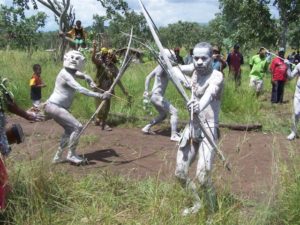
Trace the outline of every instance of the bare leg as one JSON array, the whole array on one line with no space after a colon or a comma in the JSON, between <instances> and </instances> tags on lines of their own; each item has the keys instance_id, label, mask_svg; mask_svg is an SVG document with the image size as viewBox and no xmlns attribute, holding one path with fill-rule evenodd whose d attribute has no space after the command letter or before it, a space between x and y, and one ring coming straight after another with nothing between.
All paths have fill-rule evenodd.
<instances>
[{"instance_id":1,"label":"bare leg","mask_svg":"<svg viewBox=\"0 0 300 225\"><path fill-rule=\"evenodd\" d=\"M70 136L69 134L65 133L64 133L61 138L59 147L52 161L54 163L59 163L64 161L63 156L62 158L63 154L63 153L68 144Z\"/></svg>"},{"instance_id":2,"label":"bare leg","mask_svg":"<svg viewBox=\"0 0 300 225\"><path fill-rule=\"evenodd\" d=\"M163 101L163 97L159 95L155 94L154 93L151 97L151 102L154 106L158 112L160 114L142 129L142 132L147 134L151 134L152 132L150 131L151 127L162 122L167 116L166 111L164 108Z\"/></svg>"},{"instance_id":3,"label":"bare leg","mask_svg":"<svg viewBox=\"0 0 300 225\"><path fill-rule=\"evenodd\" d=\"M170 114L171 114L170 118L171 132L171 136L170 140L172 141L176 141L176 142L180 141L180 136L177 132L178 115L178 111L177 110L174 106L167 102L168 104L167 103L167 108Z\"/></svg>"},{"instance_id":4,"label":"bare leg","mask_svg":"<svg viewBox=\"0 0 300 225\"><path fill-rule=\"evenodd\" d=\"M76 148L78 144L79 141L78 136L82 128L82 126L77 126L75 130L70 136L69 142L68 145L69 151L67 156L67 160L68 160L73 163L78 164L82 163L84 160L83 158L79 157L76 153Z\"/></svg>"},{"instance_id":5,"label":"bare leg","mask_svg":"<svg viewBox=\"0 0 300 225\"><path fill-rule=\"evenodd\" d=\"M293 115L292 119L292 123L291 132L287 137L288 140L292 140L296 138L297 134L297 125L299 121L299 116L295 115Z\"/></svg>"},{"instance_id":6,"label":"bare leg","mask_svg":"<svg viewBox=\"0 0 300 225\"><path fill-rule=\"evenodd\" d=\"M213 149L208 142L206 138L204 138L200 145L199 150L199 157L197 167L197 171L196 175L200 184L204 191L207 202L212 212L215 212L216 208L216 195L214 187L211 178L212 165L214 160L214 151Z\"/></svg>"},{"instance_id":7,"label":"bare leg","mask_svg":"<svg viewBox=\"0 0 300 225\"><path fill-rule=\"evenodd\" d=\"M171 137L170 139L173 141L177 141L177 143L180 139L180 137L177 133L177 126L178 120L177 109L161 96L156 94L155 94L151 97L151 101L154 106L159 113L158 117L157 117L149 123L151 124L146 125L142 130L145 133L151 133L150 130L151 127L161 122L167 117L167 113L170 113Z\"/></svg>"},{"instance_id":8,"label":"bare leg","mask_svg":"<svg viewBox=\"0 0 300 225\"><path fill-rule=\"evenodd\" d=\"M62 137L59 149L55 156L56 158L56 156L61 158L63 151L67 144L69 149L69 150L67 158L68 161L76 163L80 163L84 160L83 159L76 155L75 151L78 143L78 139L77 137L80 132L82 128L82 124L72 115L65 109L54 104L48 103L45 107L45 111L46 113L49 117L54 119L57 123L63 127L65 131L63 136Z\"/></svg>"},{"instance_id":9,"label":"bare leg","mask_svg":"<svg viewBox=\"0 0 300 225\"><path fill-rule=\"evenodd\" d=\"M292 123L291 132L287 137L288 140L292 140L296 138L297 134L297 125L299 121L300 115L300 100L295 97L294 98L294 114L292 119Z\"/></svg>"},{"instance_id":10,"label":"bare leg","mask_svg":"<svg viewBox=\"0 0 300 225\"><path fill-rule=\"evenodd\" d=\"M201 208L201 204L199 194L198 196L196 185L193 180L188 177L188 173L189 167L194 160L196 154L195 149L197 149L197 144L195 144L187 143L187 145L183 147L179 147L177 154L177 162L176 166L175 175L178 179L182 185L184 187L188 190L191 191L194 197L194 203L192 207L191 208L187 208L183 210L183 215L186 215L192 213L196 213Z\"/></svg>"}]
</instances>

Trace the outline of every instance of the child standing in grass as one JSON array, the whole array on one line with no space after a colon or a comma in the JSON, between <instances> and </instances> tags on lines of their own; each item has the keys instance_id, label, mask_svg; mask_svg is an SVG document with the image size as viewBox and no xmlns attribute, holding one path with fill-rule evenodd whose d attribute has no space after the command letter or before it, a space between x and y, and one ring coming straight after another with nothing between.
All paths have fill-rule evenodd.
<instances>
[{"instance_id":1,"label":"child standing in grass","mask_svg":"<svg viewBox=\"0 0 300 225\"><path fill-rule=\"evenodd\" d=\"M41 66L38 64L34 64L33 67L33 74L31 79L30 80L30 89L31 87L30 93L31 99L34 107L38 107L40 103L41 99L41 91L42 87L46 87L46 86L43 82L41 78Z\"/></svg>"}]
</instances>

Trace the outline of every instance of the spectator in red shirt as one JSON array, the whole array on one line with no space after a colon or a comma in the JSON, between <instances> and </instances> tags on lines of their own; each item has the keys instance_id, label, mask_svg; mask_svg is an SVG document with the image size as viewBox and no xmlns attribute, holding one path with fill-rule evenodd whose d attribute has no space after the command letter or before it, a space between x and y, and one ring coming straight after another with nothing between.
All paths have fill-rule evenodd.
<instances>
[{"instance_id":1,"label":"spectator in red shirt","mask_svg":"<svg viewBox=\"0 0 300 225\"><path fill-rule=\"evenodd\" d=\"M284 87L287 77L287 71L288 69L287 60L284 60L284 57L285 53L284 48L279 48L278 55L280 57L276 57L273 59L269 68L272 75L272 82L271 80L272 85L271 102L274 103L283 103Z\"/></svg>"}]
</instances>

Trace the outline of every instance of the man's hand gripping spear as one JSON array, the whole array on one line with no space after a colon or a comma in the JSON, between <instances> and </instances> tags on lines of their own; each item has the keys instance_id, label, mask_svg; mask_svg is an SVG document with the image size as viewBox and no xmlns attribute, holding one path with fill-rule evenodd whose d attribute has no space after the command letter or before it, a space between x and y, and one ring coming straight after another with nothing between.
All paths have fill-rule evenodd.
<instances>
[{"instance_id":1,"label":"man's hand gripping spear","mask_svg":"<svg viewBox=\"0 0 300 225\"><path fill-rule=\"evenodd\" d=\"M175 72L169 59L165 53L162 45L156 32L154 28L155 25L149 14L147 12L141 0L139 0L140 5L142 9L143 14L147 22L151 32L156 44L157 45L164 60L164 69L167 73L169 75L170 79L173 83L180 94L184 99L187 104L190 100L184 89L181 84L178 80L175 75ZM194 113L193 111L193 115L195 115L197 120L198 120L200 127L205 137L216 152L219 157L222 161L227 170L230 171L230 168L228 163L225 158L223 153L212 139L211 139L207 130L200 118L200 113Z\"/></svg>"}]
</instances>

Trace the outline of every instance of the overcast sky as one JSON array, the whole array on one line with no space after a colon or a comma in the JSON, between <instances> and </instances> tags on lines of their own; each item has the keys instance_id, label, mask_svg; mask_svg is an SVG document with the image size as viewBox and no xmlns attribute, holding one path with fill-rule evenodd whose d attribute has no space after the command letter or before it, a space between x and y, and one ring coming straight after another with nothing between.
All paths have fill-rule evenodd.
<instances>
[{"instance_id":1,"label":"overcast sky","mask_svg":"<svg viewBox=\"0 0 300 225\"><path fill-rule=\"evenodd\" d=\"M143 0L143 2L153 19L155 23L159 26L166 26L171 23L174 23L180 20L183 21L203 23L207 23L216 16L214 15L219 12L219 7L218 0ZM100 2L96 0L71 0L71 4L75 7L76 18L82 21L82 25L86 27L92 25L93 21L93 15L96 14L103 16L105 15L105 9L102 7ZM42 29L45 31L54 30L58 30L58 25L55 23L53 14L51 11L39 4L39 10L46 12L48 16L45 28ZM137 0L127 0L130 8L140 13L140 8ZM0 0L0 4L11 5L12 0ZM35 13L32 9L29 15Z\"/></svg>"}]
</instances>

